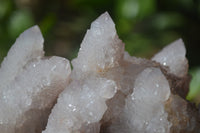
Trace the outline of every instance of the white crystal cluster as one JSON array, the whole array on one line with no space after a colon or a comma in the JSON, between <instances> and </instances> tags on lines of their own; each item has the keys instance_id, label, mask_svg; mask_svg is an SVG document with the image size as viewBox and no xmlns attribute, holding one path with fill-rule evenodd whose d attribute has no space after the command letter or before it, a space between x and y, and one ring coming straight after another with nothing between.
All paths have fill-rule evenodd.
<instances>
[{"instance_id":1,"label":"white crystal cluster","mask_svg":"<svg viewBox=\"0 0 200 133\"><path fill-rule=\"evenodd\" d=\"M106 101L114 96L118 88L117 84L114 80L107 78L103 75L103 71L107 71L115 67L119 66L120 60L122 57L124 45L118 38L113 22L107 13L99 17L96 21L92 23L90 31L88 30L83 41L81 45L80 51L77 58L72 61L73 67L72 76L71 74L72 81L61 94L56 105L55 105L49 118L48 124L46 130L42 133L52 133L56 132L61 133L86 132L91 133L100 132L100 126L99 121L102 119L103 115L107 109ZM88 129L91 125L94 128Z\"/></svg>"},{"instance_id":2,"label":"white crystal cluster","mask_svg":"<svg viewBox=\"0 0 200 133\"><path fill-rule=\"evenodd\" d=\"M168 99L170 94L170 90L169 85L166 79L162 73L158 68L157 68L150 67L145 69L140 73L135 81L134 87L133 89L133 93L129 94L125 100L125 105L123 110L118 117L109 128L109 132L120 133L141 133L145 132L152 133L169 133L170 129L170 123L167 119L168 115L164 108L164 102Z\"/></svg>"},{"instance_id":3,"label":"white crystal cluster","mask_svg":"<svg viewBox=\"0 0 200 133\"><path fill-rule=\"evenodd\" d=\"M165 110L165 103L168 99L170 95L170 87L168 81L162 73L159 67L156 67L156 63L144 59L140 59L129 56L126 52L124 56L124 44L119 40L115 30L115 26L109 15L105 13L92 23L84 38L77 58L72 61L73 69L71 77L72 81L61 94L56 105L55 105L49 118L46 130L42 133L74 133L78 132L85 133L92 133L107 132L120 133L124 132L129 133L135 132L136 133L142 133L146 132L153 133L169 133L171 124L168 120L168 114ZM183 57L184 60L179 61L175 60L169 61L172 57L162 59L166 50L164 49L162 52L155 56L161 60L154 60L159 61L171 62L165 65L170 66L170 70L178 69L176 66L180 67L179 63L186 63L184 48L177 56ZM183 43L179 42L177 48L184 47ZM172 53L173 58L176 58L176 54ZM173 44L168 47L174 47ZM174 51L166 51L170 53Z\"/></svg>"},{"instance_id":4,"label":"white crystal cluster","mask_svg":"<svg viewBox=\"0 0 200 133\"><path fill-rule=\"evenodd\" d=\"M0 70L0 129L1 133L94 133L169 133L176 129L176 133L182 132L182 120L188 116L186 101L180 97L172 93L172 89L176 84L173 79L180 80L187 75L188 64L185 55L186 53L184 45L181 39L174 42L157 54L150 60L133 57L124 51L124 43L119 39L115 29L115 25L107 12L103 14L92 23L83 40L77 57L72 62L73 70L71 71L69 62L65 58L57 57L45 58L43 50L43 41L42 36L37 26L31 28L23 33L17 40L2 63ZM185 122L187 125L194 124L194 117L193 121ZM184 131L189 131L193 132L194 127ZM175 113L176 109L180 112Z\"/></svg>"},{"instance_id":5,"label":"white crystal cluster","mask_svg":"<svg viewBox=\"0 0 200 133\"><path fill-rule=\"evenodd\" d=\"M71 72L69 61L63 58L54 56L50 58L45 58L43 50L43 38L39 29L37 26L34 26L20 35L20 36L10 50L7 56L4 60L1 65L0 72L0 133L36 133L44 128L47 119L52 107L56 101L57 97L67 84L69 76Z\"/></svg>"}]
</instances>

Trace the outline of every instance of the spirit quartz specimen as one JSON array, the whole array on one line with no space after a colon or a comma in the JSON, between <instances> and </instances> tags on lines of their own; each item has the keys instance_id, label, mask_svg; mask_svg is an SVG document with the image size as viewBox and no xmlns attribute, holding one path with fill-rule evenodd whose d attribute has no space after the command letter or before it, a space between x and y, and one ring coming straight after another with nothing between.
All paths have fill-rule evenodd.
<instances>
[{"instance_id":1,"label":"spirit quartz specimen","mask_svg":"<svg viewBox=\"0 0 200 133\"><path fill-rule=\"evenodd\" d=\"M188 67L188 63L185 57L186 51L182 40L180 39L170 44L157 54L150 60L130 56L124 49L124 44L118 37L115 28L115 24L107 12L103 14L92 23L83 40L77 57L72 61L73 69L71 73L70 66L67 60L60 57L43 58L42 39L38 27L34 27L24 32L19 38L13 46L2 64L0 71L0 130L3 133L32 133L36 132L49 133L200 133L200 118L198 110L192 104L185 100L188 88L190 78L187 73ZM54 104L56 99L58 100L52 110L51 109ZM45 123L48 117L48 124ZM42 130L46 125L46 130Z\"/></svg>"},{"instance_id":2,"label":"spirit quartz specimen","mask_svg":"<svg viewBox=\"0 0 200 133\"><path fill-rule=\"evenodd\" d=\"M1 65L0 72L0 133L39 133L45 126L50 112L60 92L64 89L68 82L68 78L71 71L70 65L68 60L63 58L54 56L50 58L44 57L43 44L43 38L39 29L36 25L23 33L19 37L9 51L7 56L4 60Z\"/></svg>"}]
</instances>

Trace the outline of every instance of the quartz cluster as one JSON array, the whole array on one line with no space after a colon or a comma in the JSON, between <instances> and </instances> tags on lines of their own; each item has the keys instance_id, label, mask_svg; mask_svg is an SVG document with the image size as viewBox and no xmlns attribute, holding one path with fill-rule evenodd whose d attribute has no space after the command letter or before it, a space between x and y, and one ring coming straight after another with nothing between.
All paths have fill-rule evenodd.
<instances>
[{"instance_id":1,"label":"quartz cluster","mask_svg":"<svg viewBox=\"0 0 200 133\"><path fill-rule=\"evenodd\" d=\"M38 27L34 26L23 33L19 37L9 51L7 57L3 61L1 65L0 72L0 133L39 133L44 128L51 110L55 103L58 96L68 84L69 76L71 72L70 64L68 60L64 58L54 56L49 58L44 57L43 44L43 38L41 33Z\"/></svg>"},{"instance_id":2,"label":"quartz cluster","mask_svg":"<svg viewBox=\"0 0 200 133\"><path fill-rule=\"evenodd\" d=\"M72 60L73 71L71 71L70 65L68 60L60 57L44 57L43 46L43 39L39 29L35 26L22 33L10 50L7 56L1 64L0 73L0 129L1 133L200 133L200 114L197 108L185 99L189 86L190 77L188 74L188 63L185 56L186 52L182 39L180 39L170 44L157 54L151 60L130 56L124 49L124 44L118 37L114 23L107 12L103 14L92 23L83 40L77 58Z\"/></svg>"}]
</instances>

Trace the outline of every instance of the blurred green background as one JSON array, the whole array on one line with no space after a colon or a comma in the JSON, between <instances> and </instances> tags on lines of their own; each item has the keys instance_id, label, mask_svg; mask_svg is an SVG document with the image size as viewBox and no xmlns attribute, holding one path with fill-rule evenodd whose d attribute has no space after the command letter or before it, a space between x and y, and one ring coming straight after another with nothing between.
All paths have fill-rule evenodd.
<instances>
[{"instance_id":1,"label":"blurred green background","mask_svg":"<svg viewBox=\"0 0 200 133\"><path fill-rule=\"evenodd\" d=\"M126 49L131 55L149 58L155 53L157 52L166 45L179 38L183 38L187 51L187 57L189 61L191 73L194 75L199 72L200 62L200 54L199 50L200 40L200 0L0 0L0 63L6 55L9 49L21 32L37 23L41 29L45 39L45 50L47 56L56 55L65 57L71 60L72 58L76 57L81 41L83 38L92 21L96 19L101 14L108 11L116 24L117 31L120 37L126 44ZM189 99L193 99L200 90L200 82L194 82L192 87L194 91ZM200 81L200 76L194 76L197 81Z\"/></svg>"}]
</instances>

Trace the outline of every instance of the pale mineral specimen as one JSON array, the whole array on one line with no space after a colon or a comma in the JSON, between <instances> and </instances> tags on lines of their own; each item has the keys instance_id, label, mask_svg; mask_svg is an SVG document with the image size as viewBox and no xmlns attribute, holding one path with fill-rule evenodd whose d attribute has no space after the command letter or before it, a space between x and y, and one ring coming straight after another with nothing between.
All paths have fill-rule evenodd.
<instances>
[{"instance_id":1,"label":"pale mineral specimen","mask_svg":"<svg viewBox=\"0 0 200 133\"><path fill-rule=\"evenodd\" d=\"M161 52L155 55L152 59L152 60L156 61L165 66L168 66L170 68L170 72L176 75L181 77L186 75L188 71L188 63L186 57L185 59L186 51L182 39L179 39L165 47Z\"/></svg>"},{"instance_id":2,"label":"pale mineral specimen","mask_svg":"<svg viewBox=\"0 0 200 133\"><path fill-rule=\"evenodd\" d=\"M92 23L83 40L77 57L72 62L73 69L71 73L69 62L61 57L52 57L48 59L43 58L42 42L42 38L38 28L34 27L24 32L16 42L9 52L7 57L2 64L0 71L0 131L4 133L34 133L39 132L46 126L42 133L200 133L200 114L198 109L185 99L188 91L190 76L188 76L188 63L185 56L186 52L182 39L180 39L167 46L150 60L130 56L124 49L124 44L118 37L114 23L107 12L103 14ZM45 123L48 116L48 124ZM56 103L52 110L50 108ZM19 55L18 59L15 58ZM21 47L23 46L25 51Z\"/></svg>"},{"instance_id":3,"label":"pale mineral specimen","mask_svg":"<svg viewBox=\"0 0 200 133\"><path fill-rule=\"evenodd\" d=\"M73 67L71 78L71 82L61 94L58 99L58 102L53 109L46 129L43 133L74 133L78 132L97 133L100 131L100 125L99 121L102 119L103 115L107 109L106 101L114 96L118 88L118 87L115 81L104 76L104 72L108 71L113 68L119 66L120 62L122 58L124 45L118 38L113 22L107 12L92 23L90 31L88 30L83 41L81 45L80 51L77 58L72 61Z\"/></svg>"},{"instance_id":4,"label":"pale mineral specimen","mask_svg":"<svg viewBox=\"0 0 200 133\"><path fill-rule=\"evenodd\" d=\"M1 65L0 72L0 133L37 133L41 132L44 128L46 124L48 117L52 107L56 101L58 95L64 88L68 82L68 78L71 72L70 64L66 59L59 57L44 58L43 45L43 38L39 29L37 26L35 26L22 33L10 50L7 56Z\"/></svg>"},{"instance_id":5,"label":"pale mineral specimen","mask_svg":"<svg viewBox=\"0 0 200 133\"><path fill-rule=\"evenodd\" d=\"M72 61L73 69L71 76L71 82L60 95L57 103L50 114L47 126L43 133L128 133L186 133L200 133L200 125L197 110L194 109L191 104L184 100L185 92L179 89L183 86L188 89L188 85L183 84L190 81L187 74L188 66L185 56L186 51L183 43L181 39L176 41L165 48L150 60L132 57L126 52L124 52L124 43L118 39L114 24L108 13L104 13L92 23L83 40L77 58Z\"/></svg>"}]
</instances>

